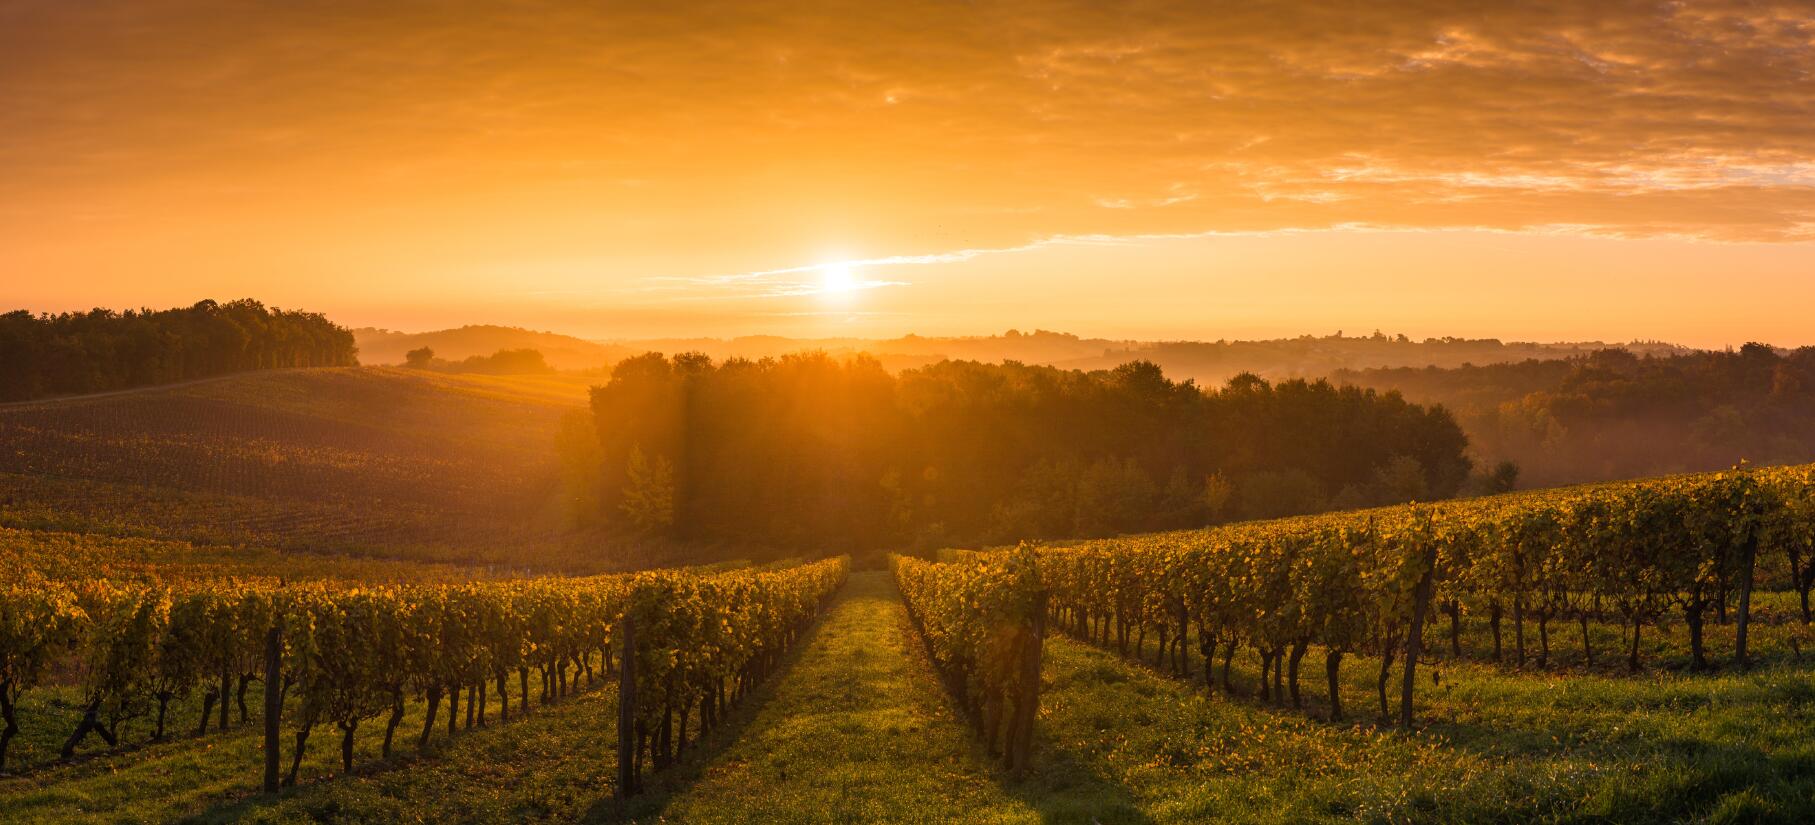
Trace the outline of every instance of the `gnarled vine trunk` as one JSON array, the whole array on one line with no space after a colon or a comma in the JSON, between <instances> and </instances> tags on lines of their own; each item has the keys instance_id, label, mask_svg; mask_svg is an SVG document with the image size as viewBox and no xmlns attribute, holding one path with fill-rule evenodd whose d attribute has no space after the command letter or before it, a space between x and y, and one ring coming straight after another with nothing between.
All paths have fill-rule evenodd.
<instances>
[{"instance_id":1,"label":"gnarled vine trunk","mask_svg":"<svg viewBox=\"0 0 1815 825\"><path fill-rule=\"evenodd\" d=\"M1340 650L1331 650L1326 653L1326 674L1328 686L1328 693L1332 721L1341 721L1343 717L1340 695L1340 680L1339 675L1340 665L1343 654Z\"/></svg>"}]
</instances>

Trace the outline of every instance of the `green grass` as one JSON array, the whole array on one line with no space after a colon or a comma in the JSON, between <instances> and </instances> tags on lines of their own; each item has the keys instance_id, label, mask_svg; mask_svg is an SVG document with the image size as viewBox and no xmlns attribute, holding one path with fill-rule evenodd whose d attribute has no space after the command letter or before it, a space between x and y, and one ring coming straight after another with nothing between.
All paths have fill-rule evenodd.
<instances>
[{"instance_id":1,"label":"green grass","mask_svg":"<svg viewBox=\"0 0 1815 825\"><path fill-rule=\"evenodd\" d=\"M837 823L846 822L1034 822L1040 819L1034 806L1004 786L970 729L958 718L911 631L889 573L857 572L748 729L724 753L707 765L695 783L640 818L644 821L720 823L761 822Z\"/></svg>"},{"instance_id":2,"label":"green grass","mask_svg":"<svg viewBox=\"0 0 1815 825\"><path fill-rule=\"evenodd\" d=\"M983 823L1408 822L1815 822L1815 668L1796 660L1768 633L1760 667L1688 674L1670 652L1682 628L1658 634L1644 673L1629 676L1615 663L1586 673L1568 656L1575 627L1553 627L1559 671L1539 672L1481 661L1442 662L1419 677L1419 727L1410 734L1374 722L1373 661L1352 656L1344 668L1344 702L1353 722L1326 722L1320 654L1306 657L1304 711L1203 691L1198 674L1188 681L1061 635L1048 638L1034 763L1025 779L1011 782L986 754L933 673L886 572L857 573L826 616L785 659L781 671L641 798L626 805L614 800L615 697L609 687L539 708L531 719L462 733L417 755L418 707L400 730L400 755L388 764L375 760L380 726L369 722L359 737L359 768L339 777L335 729L317 730L300 786L272 799L257 796L258 737L250 725L228 734L143 745L144 723L135 726L130 747L0 780L0 822L615 822L979 822ZM1236 659L1236 684L1251 695L1256 662L1248 651ZM44 728L21 739L35 754L55 745L60 732ZM1472 654L1484 652L1484 634L1471 622L1463 642ZM195 710L185 705L171 727L191 729ZM63 701L53 690L34 702Z\"/></svg>"},{"instance_id":3,"label":"green grass","mask_svg":"<svg viewBox=\"0 0 1815 825\"><path fill-rule=\"evenodd\" d=\"M466 733L428 755L393 768L362 772L290 791L277 801L253 800L217 807L196 818L195 822L302 823L495 823L579 821L608 804L615 786L616 691L608 688L576 695L555 706L537 708L530 718L486 730Z\"/></svg>"},{"instance_id":4,"label":"green grass","mask_svg":"<svg viewBox=\"0 0 1815 825\"><path fill-rule=\"evenodd\" d=\"M150 723L137 719L121 732L123 747L109 750L93 735L71 764L50 762L76 717L61 691L41 691L20 711L25 730L14 744L24 755L42 757L22 775L0 779L0 823L165 822L200 816L203 821L309 821L322 811L340 811L333 821L395 821L399 802L413 804L426 815L441 806L443 822L479 821L481 811L495 811L484 797L495 788L512 787L513 797L494 803L519 806L494 821L522 821L527 811L546 810L558 819L573 811L556 803L571 788L583 787L582 778L612 771L616 712L615 691L608 686L535 708L530 720L520 720L513 691L511 724L497 725L498 700L490 696L489 728L462 730L450 743L443 713L425 752L415 748L424 721L421 702L412 702L398 731L391 762L379 762L383 719L363 722L355 739L355 769L351 777L341 772L338 728L318 724L310 737L297 788L287 790L274 801L259 794L263 739L256 684L248 696L252 719L223 734L192 735L199 714L198 699L173 705L166 742L149 743ZM294 730L284 725L284 770L288 770ZM65 726L31 723L48 717L69 723ZM447 789L465 787L466 793L443 797Z\"/></svg>"},{"instance_id":5,"label":"green grass","mask_svg":"<svg viewBox=\"0 0 1815 825\"><path fill-rule=\"evenodd\" d=\"M1710 677L1623 678L1510 674L1484 665L1446 667L1443 684L1420 692L1421 728L1409 735L1368 722L1335 724L1245 698L1229 699L1066 638L1048 641L1040 746L1124 787L1135 800L1141 817L1101 818L1101 822L1284 821L1595 821L1638 822L1710 820L1721 810L1745 808L1763 821L1806 821L1815 814L1815 683L1807 672L1784 668ZM1356 715L1371 713L1365 677L1345 683L1345 702Z\"/></svg>"},{"instance_id":6,"label":"green grass","mask_svg":"<svg viewBox=\"0 0 1815 825\"><path fill-rule=\"evenodd\" d=\"M1666 637L1652 653L1664 661L1633 677L1619 665L1587 673L1568 660L1558 639L1552 656L1571 670L1539 673L1479 662L1445 662L1421 676L1419 729L1410 734L1376 724L1372 678L1377 662L1352 656L1344 671L1344 701L1354 722L1325 722L1319 657L1305 675L1306 711L1221 695L1072 639L1049 638L1035 763L1026 779L1011 783L994 768L952 709L905 624L892 586L875 574L855 576L849 593L749 732L662 810L667 822L1050 822L1054 823L1243 822L1800 822L1815 813L1815 673L1772 650L1757 670L1690 675L1671 670ZM1254 664L1245 653L1234 670L1238 686L1253 688Z\"/></svg>"}]
</instances>

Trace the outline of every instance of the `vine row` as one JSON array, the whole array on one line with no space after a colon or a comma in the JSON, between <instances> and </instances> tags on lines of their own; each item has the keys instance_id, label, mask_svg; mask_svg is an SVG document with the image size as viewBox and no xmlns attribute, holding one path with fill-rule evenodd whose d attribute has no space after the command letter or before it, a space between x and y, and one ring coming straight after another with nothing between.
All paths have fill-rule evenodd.
<instances>
[{"instance_id":1,"label":"vine row","mask_svg":"<svg viewBox=\"0 0 1815 825\"><path fill-rule=\"evenodd\" d=\"M354 734L365 722L383 720L383 756L388 759L408 702L426 709L418 746L428 746L445 702L447 733L486 724L494 690L501 723L604 680L618 656L636 659L638 766L646 755L660 770L687 748L688 719L698 713L702 734L759 679L844 581L849 560L841 558L784 568L706 573L667 571L608 576L389 586L351 586L333 581L296 584L216 579L173 582L64 580L21 566L0 587L0 770L7 745L19 731L18 704L23 692L51 680L74 687L82 717L61 751L67 759L90 734L116 745L122 721L149 716L155 739L164 739L169 705L198 698L203 709L197 734L251 720L245 697L250 683L264 683L265 790L278 787L278 723L286 716L293 724L294 741L285 784L293 784L314 728L331 723L340 731L342 765L352 770ZM630 617L639 628L629 651L619 633Z\"/></svg>"}]
</instances>

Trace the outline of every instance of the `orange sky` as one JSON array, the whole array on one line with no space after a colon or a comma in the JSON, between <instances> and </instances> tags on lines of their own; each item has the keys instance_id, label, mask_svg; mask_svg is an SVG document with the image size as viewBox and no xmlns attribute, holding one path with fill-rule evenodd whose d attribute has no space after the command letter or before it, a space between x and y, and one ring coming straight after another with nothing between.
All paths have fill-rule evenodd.
<instances>
[{"instance_id":1,"label":"orange sky","mask_svg":"<svg viewBox=\"0 0 1815 825\"><path fill-rule=\"evenodd\" d=\"M800 335L959 334L1042 327L1106 336L1219 338L1372 331L1533 339L1665 339L1710 347L1745 341L1815 345L1815 26L1806 4L1734 3L688 3L292 3L0 1L0 304L46 310L248 297L327 312L342 323L419 329L488 321L602 337L769 332ZM822 263L867 261L840 272L847 289L828 293Z\"/></svg>"}]
</instances>

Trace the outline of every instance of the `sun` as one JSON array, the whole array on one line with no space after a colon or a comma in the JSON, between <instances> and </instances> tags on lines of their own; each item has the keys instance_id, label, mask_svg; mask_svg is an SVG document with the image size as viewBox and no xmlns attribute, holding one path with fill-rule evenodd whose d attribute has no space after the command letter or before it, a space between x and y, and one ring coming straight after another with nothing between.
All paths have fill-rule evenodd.
<instances>
[{"instance_id":1,"label":"sun","mask_svg":"<svg viewBox=\"0 0 1815 825\"><path fill-rule=\"evenodd\" d=\"M851 293L858 288L859 282L852 263L833 263L820 266L821 274L820 292L823 294L840 295Z\"/></svg>"}]
</instances>

